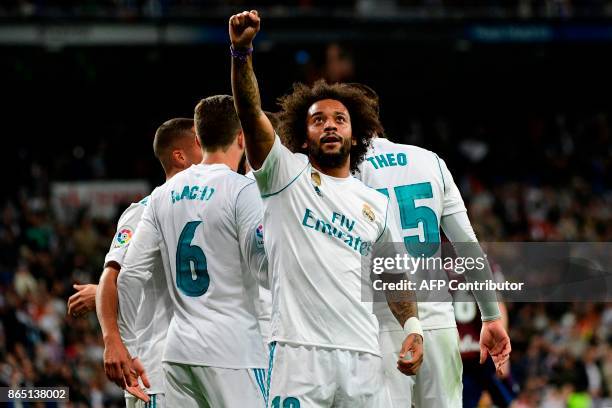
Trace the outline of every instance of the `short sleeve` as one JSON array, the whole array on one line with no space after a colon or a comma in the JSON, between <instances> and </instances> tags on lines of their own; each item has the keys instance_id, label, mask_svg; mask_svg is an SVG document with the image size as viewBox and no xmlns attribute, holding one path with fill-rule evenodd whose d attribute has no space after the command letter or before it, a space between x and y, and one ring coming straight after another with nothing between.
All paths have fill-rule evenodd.
<instances>
[{"instance_id":1,"label":"short sleeve","mask_svg":"<svg viewBox=\"0 0 612 408\"><path fill-rule=\"evenodd\" d=\"M400 223L395 212L390 207L392 201L388 200L387 205L385 221L383 225L383 230L377 242L382 244L387 243L399 243L404 242L399 228Z\"/></svg>"},{"instance_id":2,"label":"short sleeve","mask_svg":"<svg viewBox=\"0 0 612 408\"><path fill-rule=\"evenodd\" d=\"M444 195L442 216L450 215L455 213L467 211L458 188L454 181L452 176L444 161L436 155L442 176L444 185Z\"/></svg>"},{"instance_id":3,"label":"short sleeve","mask_svg":"<svg viewBox=\"0 0 612 408\"><path fill-rule=\"evenodd\" d=\"M137 204L133 204L125 210L123 214L120 216L116 231L104 262L105 267L110 262L115 262L122 266L127 250L146 207L139 203Z\"/></svg>"},{"instance_id":4,"label":"short sleeve","mask_svg":"<svg viewBox=\"0 0 612 408\"><path fill-rule=\"evenodd\" d=\"M374 248L375 257L394 258L399 254L404 254L405 248L399 228L399 223L397 219L396 212L389 208L390 201L389 199L383 230L380 236L376 242ZM386 270L385 272L395 274L401 274L405 272L404 270L391 268Z\"/></svg>"},{"instance_id":5,"label":"short sleeve","mask_svg":"<svg viewBox=\"0 0 612 408\"><path fill-rule=\"evenodd\" d=\"M267 287L267 270L268 264L264 246L263 219L263 211L261 199L258 194L255 183L251 183L243 188L239 193L236 200L236 223L238 231L239 241L241 252L249 270L252 274L260 283Z\"/></svg>"},{"instance_id":6,"label":"short sleeve","mask_svg":"<svg viewBox=\"0 0 612 408\"><path fill-rule=\"evenodd\" d=\"M278 193L290 185L301 173L309 164L295 155L281 143L280 138L276 134L275 141L262 166L257 170L253 171L261 196L264 197L270 196Z\"/></svg>"}]
</instances>

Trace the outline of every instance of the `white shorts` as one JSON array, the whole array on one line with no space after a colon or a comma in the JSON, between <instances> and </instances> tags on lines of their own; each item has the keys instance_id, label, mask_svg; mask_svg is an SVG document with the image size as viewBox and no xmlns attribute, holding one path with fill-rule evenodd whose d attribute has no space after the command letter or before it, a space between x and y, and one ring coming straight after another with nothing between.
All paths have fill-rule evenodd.
<instances>
[{"instance_id":1,"label":"white shorts","mask_svg":"<svg viewBox=\"0 0 612 408\"><path fill-rule=\"evenodd\" d=\"M192 408L210 407L215 408L265 408L265 387L266 381L264 369L233 369L203 366L194 366L175 363L163 362L166 390L166 400L169 407Z\"/></svg>"},{"instance_id":2,"label":"white shorts","mask_svg":"<svg viewBox=\"0 0 612 408\"><path fill-rule=\"evenodd\" d=\"M270 349L270 364L268 378L269 389L268 408L323 408L327 407L342 408L389 408L389 397L384 381L383 363L381 357L369 353L337 349L331 349L308 346L284 344L272 342Z\"/></svg>"},{"instance_id":3,"label":"white shorts","mask_svg":"<svg viewBox=\"0 0 612 408\"><path fill-rule=\"evenodd\" d=\"M164 408L166 407L164 394L149 394L150 399L149 403L145 403L145 402L131 395L125 395L126 403L126 408Z\"/></svg>"},{"instance_id":4,"label":"white shorts","mask_svg":"<svg viewBox=\"0 0 612 408\"><path fill-rule=\"evenodd\" d=\"M385 378L391 398L393 408L409 408L413 406L417 408L427 408L431 407L448 408L462 408L462 363L459 348L459 340L457 328L447 328L445 329L424 330L424 340L423 345L424 351L423 362L416 376L406 376L397 369L397 362L401 346L405 338L404 331L380 332L380 339L381 349L383 354Z\"/></svg>"}]
</instances>

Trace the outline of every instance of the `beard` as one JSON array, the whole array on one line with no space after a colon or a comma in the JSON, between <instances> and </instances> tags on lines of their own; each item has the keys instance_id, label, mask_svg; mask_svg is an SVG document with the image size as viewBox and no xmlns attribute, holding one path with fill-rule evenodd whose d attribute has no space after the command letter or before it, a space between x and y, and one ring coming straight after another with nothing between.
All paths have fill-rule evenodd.
<instances>
[{"instance_id":1,"label":"beard","mask_svg":"<svg viewBox=\"0 0 612 408\"><path fill-rule=\"evenodd\" d=\"M316 163L323 168L335 168L343 166L350 155L351 145L351 138L347 139L343 138L341 146L339 150L335 152L329 153L324 152L320 143L316 145L311 143L308 148L309 157L313 158Z\"/></svg>"}]
</instances>

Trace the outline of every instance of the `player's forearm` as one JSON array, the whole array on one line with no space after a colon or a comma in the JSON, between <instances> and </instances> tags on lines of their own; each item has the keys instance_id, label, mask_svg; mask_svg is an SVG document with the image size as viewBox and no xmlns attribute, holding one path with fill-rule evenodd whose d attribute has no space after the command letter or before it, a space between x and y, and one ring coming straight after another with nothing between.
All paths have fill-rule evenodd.
<instances>
[{"instance_id":1,"label":"player's forearm","mask_svg":"<svg viewBox=\"0 0 612 408\"><path fill-rule=\"evenodd\" d=\"M132 356L137 356L138 352L137 348L138 342L135 325L139 308L143 293L142 281L127 268L123 273L120 274L117 280L117 288L119 300L119 311L117 321L121 338Z\"/></svg>"},{"instance_id":2,"label":"player's forearm","mask_svg":"<svg viewBox=\"0 0 612 408\"><path fill-rule=\"evenodd\" d=\"M260 18L256 10L251 10L233 15L229 20L229 33L232 46L232 60L231 77L232 89L236 111L240 120L246 141L247 157L252 168L257 171L264 162L274 143L275 137L274 130L270 122L261 109L261 100L257 80L253 68L252 58L253 42L260 28Z\"/></svg>"},{"instance_id":3,"label":"player's forearm","mask_svg":"<svg viewBox=\"0 0 612 408\"><path fill-rule=\"evenodd\" d=\"M251 165L254 169L258 169L263 163L274 142L274 131L268 119L265 115L261 107L261 102L257 80L253 69L252 58L249 56L246 61L242 61L232 58L232 74L231 76L232 88L235 106L245 137L248 158Z\"/></svg>"},{"instance_id":4,"label":"player's forearm","mask_svg":"<svg viewBox=\"0 0 612 408\"><path fill-rule=\"evenodd\" d=\"M105 267L100 279L96 293L96 311L104 339L119 337L119 330L117 322L118 305L117 278L119 274L119 265L115 264L114 265Z\"/></svg>"},{"instance_id":5,"label":"player's forearm","mask_svg":"<svg viewBox=\"0 0 612 408\"><path fill-rule=\"evenodd\" d=\"M241 121L243 129L246 134L253 135L253 131L257 120L263 112L261 108L261 102L257 80L253 68L252 61L252 57L248 56L245 62L232 57L232 70L231 77L232 89L236 111Z\"/></svg>"},{"instance_id":6,"label":"player's forearm","mask_svg":"<svg viewBox=\"0 0 612 408\"><path fill-rule=\"evenodd\" d=\"M475 268L465 271L465 278L468 283L475 282L485 282L493 279L492 273L488 262L483 251L478 243L464 244L454 246L457 256L466 259L484 259L483 265L483 269ZM497 297L496 290L477 290L472 292L480 310L482 320L487 321L496 320L501 318L501 314Z\"/></svg>"},{"instance_id":7,"label":"player's forearm","mask_svg":"<svg viewBox=\"0 0 612 408\"><path fill-rule=\"evenodd\" d=\"M475 235L466 212L462 212L442 217L441 224L442 228L452 244L458 257L466 259L479 259L484 261L479 263L483 268L474 267L466 269L464 275L467 282L484 282L493 278L489 263ZM477 291L472 291L479 307L483 321L498 320L501 316L497 296L495 290L479 290Z\"/></svg>"},{"instance_id":8,"label":"player's forearm","mask_svg":"<svg viewBox=\"0 0 612 408\"><path fill-rule=\"evenodd\" d=\"M395 317L401 326L404 327L405 323L412 317L418 318L418 309L416 301L394 301L387 298L389 307L392 313Z\"/></svg>"},{"instance_id":9,"label":"player's forearm","mask_svg":"<svg viewBox=\"0 0 612 408\"><path fill-rule=\"evenodd\" d=\"M508 312L506 307L504 303L503 302L499 302L499 307L501 315L501 320L502 324L506 331L508 331L509 325Z\"/></svg>"},{"instance_id":10,"label":"player's forearm","mask_svg":"<svg viewBox=\"0 0 612 408\"><path fill-rule=\"evenodd\" d=\"M401 291L393 290L385 290L385 296L390 310L402 327L404 327L406 321L412 317L418 318L418 307L416 299L416 295L414 291L406 290ZM387 287L397 287L402 280L406 279L406 275L401 273L384 273L380 275L382 281L388 284Z\"/></svg>"}]
</instances>

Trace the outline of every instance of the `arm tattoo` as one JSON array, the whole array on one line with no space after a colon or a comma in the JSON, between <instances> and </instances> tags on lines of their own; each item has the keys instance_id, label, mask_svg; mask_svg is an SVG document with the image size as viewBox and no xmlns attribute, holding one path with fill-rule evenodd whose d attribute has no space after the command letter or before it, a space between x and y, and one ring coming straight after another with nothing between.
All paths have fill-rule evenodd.
<instances>
[{"instance_id":1,"label":"arm tattoo","mask_svg":"<svg viewBox=\"0 0 612 408\"><path fill-rule=\"evenodd\" d=\"M414 317L418 317L418 310L417 306L416 295L414 291L407 290L401 291L394 291L386 290L385 294L387 302L391 311L402 327L409 318ZM394 274L384 273L380 275L384 282L397 283L404 278L404 274Z\"/></svg>"},{"instance_id":2,"label":"arm tattoo","mask_svg":"<svg viewBox=\"0 0 612 408\"><path fill-rule=\"evenodd\" d=\"M232 59L232 71L231 80L236 109L243 127L246 133L250 133L254 126L256 118L262 113L261 108L261 101L256 77L253 69L252 58L249 56L246 62L242 62Z\"/></svg>"},{"instance_id":3,"label":"arm tattoo","mask_svg":"<svg viewBox=\"0 0 612 408\"><path fill-rule=\"evenodd\" d=\"M388 302L389 308L400 324L403 327L406 321L411 317L418 317L417 305L416 301L404 301L394 302L396 301Z\"/></svg>"}]
</instances>

